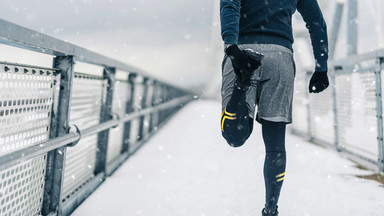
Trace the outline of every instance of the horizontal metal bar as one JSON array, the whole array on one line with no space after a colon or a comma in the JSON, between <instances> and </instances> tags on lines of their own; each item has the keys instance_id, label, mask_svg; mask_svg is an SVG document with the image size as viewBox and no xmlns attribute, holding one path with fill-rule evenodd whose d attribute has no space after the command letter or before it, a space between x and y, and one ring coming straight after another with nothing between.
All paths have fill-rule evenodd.
<instances>
[{"instance_id":1,"label":"horizontal metal bar","mask_svg":"<svg viewBox=\"0 0 384 216\"><path fill-rule=\"evenodd\" d=\"M355 70L353 66L348 66L350 67L344 67L340 69L336 70L336 76L339 75L344 74L361 73L365 73L370 72L374 73L375 72L375 68L374 66L372 67L368 67L356 69Z\"/></svg>"},{"instance_id":2,"label":"horizontal metal bar","mask_svg":"<svg viewBox=\"0 0 384 216\"><path fill-rule=\"evenodd\" d=\"M0 61L0 64L7 65L15 66L20 67L34 68L38 69L47 70L54 70L56 71L60 69L52 68L44 67L32 65L24 64L15 63L3 61Z\"/></svg>"},{"instance_id":3,"label":"horizontal metal bar","mask_svg":"<svg viewBox=\"0 0 384 216\"><path fill-rule=\"evenodd\" d=\"M59 56L74 56L75 61L79 61L102 66L114 68L127 72L136 73L142 76L149 77L152 76L143 70L114 59L101 55L97 53L75 45L53 37L21 26L2 19L0 19L0 43L15 47L50 55ZM189 91L188 89L170 84L163 80L157 77L157 81L171 87L182 90Z\"/></svg>"},{"instance_id":4,"label":"horizontal metal bar","mask_svg":"<svg viewBox=\"0 0 384 216\"><path fill-rule=\"evenodd\" d=\"M124 122L126 122L141 116L144 115L160 110L176 106L193 100L193 96L184 96L177 99L171 100L171 101L160 104L155 107L144 109L138 112L136 112L131 115L121 118L121 123Z\"/></svg>"},{"instance_id":5,"label":"horizontal metal bar","mask_svg":"<svg viewBox=\"0 0 384 216\"><path fill-rule=\"evenodd\" d=\"M110 128L118 126L120 123L121 122L117 119L113 119L99 124L95 126L90 127L86 129L81 130L81 137L86 137L101 132Z\"/></svg>"},{"instance_id":6,"label":"horizontal metal bar","mask_svg":"<svg viewBox=\"0 0 384 216\"><path fill-rule=\"evenodd\" d=\"M365 161L371 164L376 166L378 165L378 161L368 157L362 155L350 150L346 148L339 148L338 150L343 153L345 153L345 155L351 156Z\"/></svg>"},{"instance_id":7,"label":"horizontal metal bar","mask_svg":"<svg viewBox=\"0 0 384 216\"><path fill-rule=\"evenodd\" d=\"M360 68L352 71L355 73L359 73L372 72L374 73L375 71L375 66L372 67Z\"/></svg>"},{"instance_id":8,"label":"horizontal metal bar","mask_svg":"<svg viewBox=\"0 0 384 216\"><path fill-rule=\"evenodd\" d=\"M121 154L114 159L110 162L107 164L106 171L107 176L111 176L125 161L129 158L129 154L130 153L126 152L122 154Z\"/></svg>"},{"instance_id":9,"label":"horizontal metal bar","mask_svg":"<svg viewBox=\"0 0 384 216\"><path fill-rule=\"evenodd\" d=\"M115 67L125 71L138 73L145 76L148 74L142 70L137 68L99 54L75 45L53 37L43 34L9 22L4 20L0 19L0 42L8 45L42 53L47 54L58 56L74 56L76 60L88 63L105 66L111 67Z\"/></svg>"},{"instance_id":10,"label":"horizontal metal bar","mask_svg":"<svg viewBox=\"0 0 384 216\"><path fill-rule=\"evenodd\" d=\"M1 156L0 157L0 170L3 170L17 164L21 163L45 153L77 141L80 139L80 134L73 132L64 135L56 138L47 140L14 152Z\"/></svg>"},{"instance_id":11,"label":"horizontal metal bar","mask_svg":"<svg viewBox=\"0 0 384 216\"><path fill-rule=\"evenodd\" d=\"M105 178L105 173L100 173L97 175L88 182L72 195L71 195L69 199L64 202L62 209L61 215L66 216L70 215L83 201L87 198L104 182Z\"/></svg>"},{"instance_id":12,"label":"horizontal metal bar","mask_svg":"<svg viewBox=\"0 0 384 216\"><path fill-rule=\"evenodd\" d=\"M384 49L380 49L375 51L369 52L362 54L360 54L349 56L346 58L335 60L333 63L334 66L352 66L363 61L370 60L374 60L377 58L383 58L384 56Z\"/></svg>"},{"instance_id":13,"label":"horizontal metal bar","mask_svg":"<svg viewBox=\"0 0 384 216\"><path fill-rule=\"evenodd\" d=\"M116 119L110 120L95 126L87 128L88 129L81 130L81 135L82 137L86 137L100 132L119 125L119 124L130 121L144 115L161 110L180 105L181 104L185 103L192 100L194 98L191 96L183 96L185 97L178 98L153 107L147 108L137 112L131 113L126 116L121 118L120 120Z\"/></svg>"},{"instance_id":14,"label":"horizontal metal bar","mask_svg":"<svg viewBox=\"0 0 384 216\"><path fill-rule=\"evenodd\" d=\"M158 106L149 108L130 114L126 117L119 119L114 119L86 129L80 131L80 133L72 132L62 136L35 144L35 145L1 156L0 157L0 170L3 170L12 166L18 164L35 157L48 152L55 149L65 146L71 143L78 142L80 138L92 135L116 126L121 123L126 122L147 114L160 110L165 109L176 106L190 101L194 98L191 96L184 96L159 105Z\"/></svg>"}]
</instances>

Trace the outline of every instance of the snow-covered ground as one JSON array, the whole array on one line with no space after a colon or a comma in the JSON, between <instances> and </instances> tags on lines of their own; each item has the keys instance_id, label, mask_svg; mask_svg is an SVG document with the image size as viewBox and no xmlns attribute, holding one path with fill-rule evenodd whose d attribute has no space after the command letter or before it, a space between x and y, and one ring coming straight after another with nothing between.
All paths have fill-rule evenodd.
<instances>
[{"instance_id":1,"label":"snow-covered ground","mask_svg":"<svg viewBox=\"0 0 384 216\"><path fill-rule=\"evenodd\" d=\"M185 107L144 146L110 177L72 214L76 216L129 216L133 215L162 216L258 216L264 204L264 185L262 171L264 152L260 126L256 123L253 134L243 147L235 149L229 147L221 136L219 124L220 112L220 104L215 101L200 100ZM355 164L334 152L309 143L297 136L287 135L287 172L279 204L280 216L384 216L384 188L377 182L358 178L354 176L372 173L355 168Z\"/></svg>"}]
</instances>

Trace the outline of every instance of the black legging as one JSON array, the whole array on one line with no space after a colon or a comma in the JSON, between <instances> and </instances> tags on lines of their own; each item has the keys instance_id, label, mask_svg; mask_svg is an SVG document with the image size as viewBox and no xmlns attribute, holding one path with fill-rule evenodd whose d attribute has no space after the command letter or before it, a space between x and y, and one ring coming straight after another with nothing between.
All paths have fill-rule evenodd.
<instances>
[{"instance_id":1,"label":"black legging","mask_svg":"<svg viewBox=\"0 0 384 216\"><path fill-rule=\"evenodd\" d=\"M282 122L273 122L262 120L262 132L266 150L266 155L264 165L264 176L266 191L266 202L265 211L275 211L277 207L278 200L285 175L286 159L285 143L285 139L286 123Z\"/></svg>"},{"instance_id":2,"label":"black legging","mask_svg":"<svg viewBox=\"0 0 384 216\"><path fill-rule=\"evenodd\" d=\"M282 122L273 122L261 119L262 129L262 133L265 145L266 153L264 168L264 176L266 191L266 200L265 211L273 211L277 209L277 204L285 174L286 159L285 144L285 137L286 123ZM251 133L253 128L253 119L248 116L248 110L245 101L246 88L235 85L231 98L223 111L221 118L221 127L223 136L232 147L239 147L247 140Z\"/></svg>"}]
</instances>

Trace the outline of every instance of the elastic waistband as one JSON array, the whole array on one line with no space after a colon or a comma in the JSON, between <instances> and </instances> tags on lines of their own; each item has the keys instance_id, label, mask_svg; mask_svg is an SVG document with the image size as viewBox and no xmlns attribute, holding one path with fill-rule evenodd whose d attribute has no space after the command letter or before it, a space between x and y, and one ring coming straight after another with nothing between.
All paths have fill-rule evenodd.
<instances>
[{"instance_id":1,"label":"elastic waistband","mask_svg":"<svg viewBox=\"0 0 384 216\"><path fill-rule=\"evenodd\" d=\"M292 43L289 39L284 37L272 34L265 34L261 33L257 32L259 33L245 34L239 35L238 44L273 44L282 46L292 51L293 53Z\"/></svg>"},{"instance_id":2,"label":"elastic waistband","mask_svg":"<svg viewBox=\"0 0 384 216\"><path fill-rule=\"evenodd\" d=\"M249 48L256 51L264 52L268 51L281 52L285 52L289 53L293 55L293 51L288 48L284 46L275 44L239 44L238 46L243 49L248 48Z\"/></svg>"}]
</instances>

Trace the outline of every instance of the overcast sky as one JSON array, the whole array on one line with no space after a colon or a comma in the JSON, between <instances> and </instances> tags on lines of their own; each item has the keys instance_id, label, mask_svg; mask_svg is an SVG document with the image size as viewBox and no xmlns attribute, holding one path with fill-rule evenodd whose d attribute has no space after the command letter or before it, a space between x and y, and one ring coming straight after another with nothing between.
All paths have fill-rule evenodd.
<instances>
[{"instance_id":1,"label":"overcast sky","mask_svg":"<svg viewBox=\"0 0 384 216\"><path fill-rule=\"evenodd\" d=\"M210 49L212 18L214 0L110 0L1 0L0 5L0 18L47 34L131 64L179 85L195 87L204 83L209 77L205 70Z\"/></svg>"}]
</instances>

